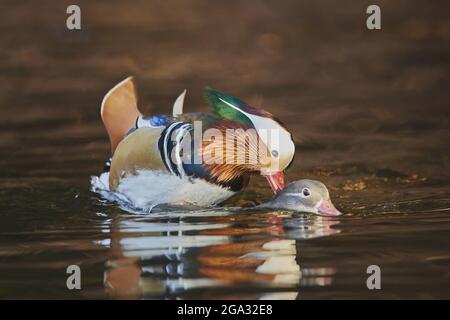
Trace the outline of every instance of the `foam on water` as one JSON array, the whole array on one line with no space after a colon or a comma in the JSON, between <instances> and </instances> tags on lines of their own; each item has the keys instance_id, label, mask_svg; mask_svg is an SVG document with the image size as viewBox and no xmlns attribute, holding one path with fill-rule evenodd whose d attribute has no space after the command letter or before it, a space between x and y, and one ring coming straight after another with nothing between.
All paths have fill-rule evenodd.
<instances>
[{"instance_id":1,"label":"foam on water","mask_svg":"<svg viewBox=\"0 0 450 320\"><path fill-rule=\"evenodd\" d=\"M154 206L146 208L139 208L135 207L130 199L123 194L118 192L114 192L109 189L109 172L105 172L97 176L91 176L91 191L96 193L100 195L104 200L117 203L121 208L129 212L136 213L146 213L151 212Z\"/></svg>"}]
</instances>

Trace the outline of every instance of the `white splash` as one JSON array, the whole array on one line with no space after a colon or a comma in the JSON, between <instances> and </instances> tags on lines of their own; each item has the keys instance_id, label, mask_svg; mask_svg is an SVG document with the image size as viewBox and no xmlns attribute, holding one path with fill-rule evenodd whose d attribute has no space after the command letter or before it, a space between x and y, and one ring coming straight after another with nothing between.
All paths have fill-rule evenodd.
<instances>
[{"instance_id":1,"label":"white splash","mask_svg":"<svg viewBox=\"0 0 450 320\"><path fill-rule=\"evenodd\" d=\"M234 192L200 179L181 178L170 174L146 170L139 170L136 175L131 175L122 179L115 193L109 190L109 173L103 173L99 176L95 176L91 177L91 191L98 193L106 200L116 202L125 207L126 211L131 211L150 212L157 204L185 204L187 203L203 207L215 205L232 196Z\"/></svg>"}]
</instances>

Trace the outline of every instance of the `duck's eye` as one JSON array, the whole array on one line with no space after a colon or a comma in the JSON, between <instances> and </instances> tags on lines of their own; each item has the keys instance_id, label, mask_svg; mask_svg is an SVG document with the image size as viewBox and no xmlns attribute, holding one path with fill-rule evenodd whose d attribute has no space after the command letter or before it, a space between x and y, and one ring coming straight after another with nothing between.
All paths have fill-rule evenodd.
<instances>
[{"instance_id":1,"label":"duck's eye","mask_svg":"<svg viewBox=\"0 0 450 320\"><path fill-rule=\"evenodd\" d=\"M304 188L302 191L302 194L306 197L308 197L310 194L310 190L308 188Z\"/></svg>"},{"instance_id":2,"label":"duck's eye","mask_svg":"<svg viewBox=\"0 0 450 320\"><path fill-rule=\"evenodd\" d=\"M279 154L277 150L272 150L271 153L274 157L278 157Z\"/></svg>"}]
</instances>

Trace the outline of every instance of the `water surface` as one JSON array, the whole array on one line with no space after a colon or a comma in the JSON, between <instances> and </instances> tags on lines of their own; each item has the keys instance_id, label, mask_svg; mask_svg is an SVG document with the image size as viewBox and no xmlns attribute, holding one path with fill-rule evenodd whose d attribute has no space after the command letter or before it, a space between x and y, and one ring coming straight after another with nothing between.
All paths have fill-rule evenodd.
<instances>
[{"instance_id":1,"label":"water surface","mask_svg":"<svg viewBox=\"0 0 450 320\"><path fill-rule=\"evenodd\" d=\"M64 28L66 3L47 1L31 4L7 1L8 9L0 13L0 279L0 298L148 298L155 299L198 298L278 299L347 298L450 298L450 183L449 40L448 3L415 1L381 2L385 14L382 32L371 33L364 29L365 4L359 1L337 8L333 2L265 1L228 1L218 5L208 1L136 1L133 7L117 1L100 2L82 1L83 30L71 33ZM334 203L345 215L331 218L274 211L231 210L227 207L245 206L270 200L270 191L263 178L254 178L246 191L224 203L225 207L193 212L169 212L136 216L90 192L90 177L99 174L109 154L108 140L99 116L100 101L110 87L132 73L138 81L141 107L147 114L169 112L173 99L187 87L186 110L208 110L202 99L202 87L211 86L268 109L282 119L293 134L297 148L296 160L287 173L289 179L311 178L321 180L328 186ZM82 291L66 289L66 268L73 263L82 268ZM375 264L382 270L382 290L371 291L366 288L367 266ZM233 24L223 12L233 12Z\"/></svg>"}]
</instances>

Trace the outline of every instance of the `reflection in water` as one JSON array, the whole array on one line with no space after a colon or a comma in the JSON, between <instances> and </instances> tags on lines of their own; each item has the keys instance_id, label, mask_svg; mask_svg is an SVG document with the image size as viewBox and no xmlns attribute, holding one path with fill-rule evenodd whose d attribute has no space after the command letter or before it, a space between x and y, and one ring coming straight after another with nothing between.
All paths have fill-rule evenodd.
<instances>
[{"instance_id":1,"label":"reflection in water","mask_svg":"<svg viewBox=\"0 0 450 320\"><path fill-rule=\"evenodd\" d=\"M332 283L335 272L334 267L309 268L301 269L301 247L297 240L328 236L340 231L334 227L339 222L330 218L314 216L304 216L292 217L288 214L252 212L236 214L211 211L208 224L205 222L206 214L202 214L202 219L188 214L176 218L172 215L165 218L161 214L155 222L155 217L131 217L115 216L107 222L111 237L110 241L103 241L103 245L110 246L114 258L107 261L107 269L104 276L104 282L109 294L115 297L126 298L165 298L188 297L208 298L207 294L213 290L216 296L231 297L237 292L244 292L247 298L272 299L293 299L297 297L298 287L307 286L325 286Z\"/></svg>"}]
</instances>

